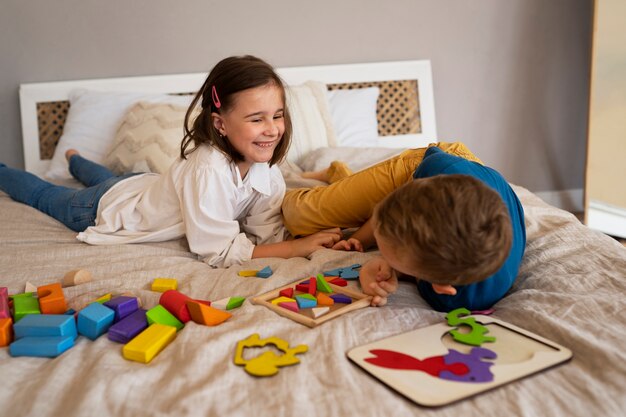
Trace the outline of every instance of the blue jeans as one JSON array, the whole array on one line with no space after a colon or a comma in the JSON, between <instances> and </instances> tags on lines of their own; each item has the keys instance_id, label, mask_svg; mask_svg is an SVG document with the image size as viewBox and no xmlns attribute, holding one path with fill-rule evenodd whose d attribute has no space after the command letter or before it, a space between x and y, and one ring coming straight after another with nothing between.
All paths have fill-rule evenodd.
<instances>
[{"instance_id":1,"label":"blue jeans","mask_svg":"<svg viewBox=\"0 0 626 417\"><path fill-rule=\"evenodd\" d=\"M83 158L79 155L73 155L69 161L69 170L73 177L87 187L83 189L76 189L55 185L25 171L9 168L0 162L0 190L4 191L14 200L34 207L59 221L76 232L80 232L95 224L99 200L114 184L135 174L128 174L117 176L103 166Z\"/></svg>"}]
</instances>

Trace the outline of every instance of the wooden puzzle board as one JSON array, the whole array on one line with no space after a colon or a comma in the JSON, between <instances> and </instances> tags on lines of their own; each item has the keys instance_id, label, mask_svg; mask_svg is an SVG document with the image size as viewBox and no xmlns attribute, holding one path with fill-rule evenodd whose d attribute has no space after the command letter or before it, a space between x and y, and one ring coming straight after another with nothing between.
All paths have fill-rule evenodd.
<instances>
[{"instance_id":1,"label":"wooden puzzle board","mask_svg":"<svg viewBox=\"0 0 626 417\"><path fill-rule=\"evenodd\" d=\"M530 375L569 360L572 356L572 351L537 335L510 324L488 316L474 315L475 320L489 329L488 336L494 336L497 340L492 343L483 343L481 347L494 351L498 355L490 369L494 377L492 382L464 382L442 379L419 370L401 370L386 368L366 362L365 359L375 357L370 351L383 349L406 354L421 360L431 357L449 354L449 348L467 354L474 346L458 343L450 336L449 331L455 328L445 322L398 335L355 348L347 352L348 358L379 380L418 404L431 407L442 406L494 388L504 384Z\"/></svg>"},{"instance_id":2,"label":"wooden puzzle board","mask_svg":"<svg viewBox=\"0 0 626 417\"><path fill-rule=\"evenodd\" d=\"M336 303L330 307L330 311L324 315L314 319L310 309L301 309L298 313L271 303L271 301L277 298L282 290L288 288L293 288L304 279L301 279L297 281L253 298L250 300L253 304L262 305L274 311L278 314L310 327L314 327L325 322L341 315L370 305L372 297L351 289L332 284L328 284L334 293L341 294L348 296L353 300L350 304L344 304Z\"/></svg>"}]
</instances>

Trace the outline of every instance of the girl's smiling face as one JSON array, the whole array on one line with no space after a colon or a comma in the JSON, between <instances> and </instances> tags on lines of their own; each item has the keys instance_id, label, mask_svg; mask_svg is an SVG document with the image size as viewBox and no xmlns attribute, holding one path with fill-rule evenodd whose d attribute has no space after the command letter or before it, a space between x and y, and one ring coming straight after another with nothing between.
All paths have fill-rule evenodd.
<instances>
[{"instance_id":1,"label":"girl's smiling face","mask_svg":"<svg viewBox=\"0 0 626 417\"><path fill-rule=\"evenodd\" d=\"M237 164L243 178L253 163L261 163L270 161L276 147L280 141L285 130L284 117L285 107L282 89L271 83L266 85L241 91L234 95L234 104L229 110L220 114L212 112L213 125L222 135L227 137L232 146L244 157L244 161Z\"/></svg>"}]
</instances>

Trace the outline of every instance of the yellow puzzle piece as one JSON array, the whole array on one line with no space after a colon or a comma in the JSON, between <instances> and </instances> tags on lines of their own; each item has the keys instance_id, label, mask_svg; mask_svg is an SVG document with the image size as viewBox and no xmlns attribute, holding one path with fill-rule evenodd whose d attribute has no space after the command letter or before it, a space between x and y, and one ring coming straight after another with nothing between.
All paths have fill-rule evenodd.
<instances>
[{"instance_id":1,"label":"yellow puzzle piece","mask_svg":"<svg viewBox=\"0 0 626 417\"><path fill-rule=\"evenodd\" d=\"M235 365L245 365L245 371L254 376L272 376L279 372L279 367L293 365L301 361L294 355L308 351L308 345L299 345L294 348L289 348L289 343L286 341L277 337L272 337L262 340L258 334L253 334L247 338L238 342L234 359ZM267 351L255 358L248 360L243 359L243 350L247 347L263 347L269 344L273 344L278 349L285 353L280 356L271 351Z\"/></svg>"}]
</instances>

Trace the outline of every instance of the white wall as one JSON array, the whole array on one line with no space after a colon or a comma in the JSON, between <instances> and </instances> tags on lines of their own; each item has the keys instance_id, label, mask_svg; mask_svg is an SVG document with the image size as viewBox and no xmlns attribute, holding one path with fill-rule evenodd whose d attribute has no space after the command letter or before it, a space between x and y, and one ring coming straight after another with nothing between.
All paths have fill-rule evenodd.
<instances>
[{"instance_id":1,"label":"white wall","mask_svg":"<svg viewBox=\"0 0 626 417\"><path fill-rule=\"evenodd\" d=\"M208 71L215 62L228 55L250 53L262 57L276 66L289 66L418 59L432 60L438 130L441 140L462 140L486 162L503 173L511 181L535 191L582 190L585 159L592 13L592 0L392 0L384 4L377 0L269 0L265 2L210 0L109 0L0 0L0 160L13 167L23 167L18 101L19 83L107 77Z\"/></svg>"}]
</instances>

